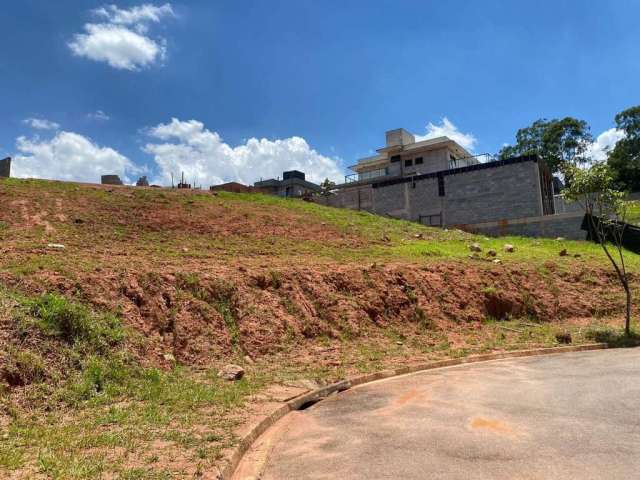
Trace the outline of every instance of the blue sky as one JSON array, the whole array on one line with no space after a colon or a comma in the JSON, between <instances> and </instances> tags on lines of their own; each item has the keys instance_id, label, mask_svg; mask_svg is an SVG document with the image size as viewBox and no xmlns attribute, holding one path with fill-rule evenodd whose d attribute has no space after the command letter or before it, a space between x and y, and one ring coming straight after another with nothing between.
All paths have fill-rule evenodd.
<instances>
[{"instance_id":1,"label":"blue sky","mask_svg":"<svg viewBox=\"0 0 640 480\"><path fill-rule=\"evenodd\" d=\"M604 142L618 137L610 131L615 113L640 102L640 28L640 3L636 1L372 1L295 0L130 2L20 0L2 5L0 38L0 155L14 156L14 171L21 175L96 181L101 173L120 173L131 181L144 172L157 182L166 182L170 172L184 171L204 185L234 179L250 182L294 166L314 175L339 177L347 166L384 144L384 131L402 126L419 135L450 133L477 153L498 151L504 143L513 141L515 130L541 117L574 116L588 121L595 137L609 130Z\"/></svg>"}]
</instances>

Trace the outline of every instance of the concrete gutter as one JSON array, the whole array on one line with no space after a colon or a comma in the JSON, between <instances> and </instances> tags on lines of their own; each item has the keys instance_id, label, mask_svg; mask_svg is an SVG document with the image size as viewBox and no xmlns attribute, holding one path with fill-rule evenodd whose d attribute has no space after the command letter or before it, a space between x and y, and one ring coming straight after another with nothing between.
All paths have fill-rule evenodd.
<instances>
[{"instance_id":1,"label":"concrete gutter","mask_svg":"<svg viewBox=\"0 0 640 480\"><path fill-rule=\"evenodd\" d=\"M217 475L217 480L231 480L244 455L261 435L289 412L302 409L331 395L357 386L376 381L423 371L466 364L513 358L605 349L610 347L605 342L573 346L554 347L493 353L438 361L385 370L379 372L352 377L312 391L285 402L257 420L254 424L250 426L237 445L225 459L225 464Z\"/></svg>"}]
</instances>

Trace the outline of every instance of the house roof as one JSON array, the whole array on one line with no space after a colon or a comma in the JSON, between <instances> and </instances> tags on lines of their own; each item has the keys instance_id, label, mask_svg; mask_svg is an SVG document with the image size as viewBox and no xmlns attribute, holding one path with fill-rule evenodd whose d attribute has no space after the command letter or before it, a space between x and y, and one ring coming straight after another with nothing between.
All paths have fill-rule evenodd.
<instances>
[{"instance_id":1,"label":"house roof","mask_svg":"<svg viewBox=\"0 0 640 480\"><path fill-rule=\"evenodd\" d=\"M472 156L472 154L454 140L446 136L437 137L405 145L396 145L377 149L378 155L359 159L357 164L349 167L352 170L357 171L356 169L364 167L373 167L377 165L384 166L387 162L390 155L397 154L427 151L448 147L455 152L458 157L463 158Z\"/></svg>"}]
</instances>

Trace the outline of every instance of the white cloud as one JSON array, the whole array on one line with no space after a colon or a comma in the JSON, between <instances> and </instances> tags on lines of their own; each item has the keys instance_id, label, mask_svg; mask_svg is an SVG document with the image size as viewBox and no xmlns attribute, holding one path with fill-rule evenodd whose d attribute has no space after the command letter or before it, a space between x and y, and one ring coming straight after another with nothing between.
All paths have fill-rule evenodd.
<instances>
[{"instance_id":1,"label":"white cloud","mask_svg":"<svg viewBox=\"0 0 640 480\"><path fill-rule=\"evenodd\" d=\"M87 114L88 118L93 120L106 121L110 120L110 116L101 110L97 110L97 111Z\"/></svg>"},{"instance_id":2,"label":"white cloud","mask_svg":"<svg viewBox=\"0 0 640 480\"><path fill-rule=\"evenodd\" d=\"M603 161L607 159L608 152L613 149L618 141L625 137L625 131L614 128L610 128L599 135L593 143L587 148L586 155L589 158L594 161Z\"/></svg>"},{"instance_id":3,"label":"white cloud","mask_svg":"<svg viewBox=\"0 0 640 480\"><path fill-rule=\"evenodd\" d=\"M33 118L28 118L24 120L23 119L23 123L30 126L31 128L45 130L56 130L60 128L60 124L45 119Z\"/></svg>"},{"instance_id":4,"label":"white cloud","mask_svg":"<svg viewBox=\"0 0 640 480\"><path fill-rule=\"evenodd\" d=\"M284 170L296 169L305 172L310 181L320 182L326 178L343 181L343 173L335 159L324 156L311 148L304 138L298 137L274 140L251 138L239 146L232 147L223 141L219 134L206 129L203 123L195 120L183 121L174 118L170 123L158 125L147 130L148 135L162 142L148 143L142 150L153 155L160 172L154 183L170 184L172 172L178 178L182 171L190 183L195 178L198 184L212 185L230 181L238 181L245 184L251 184L261 178L274 178L281 175Z\"/></svg>"},{"instance_id":5,"label":"white cloud","mask_svg":"<svg viewBox=\"0 0 640 480\"><path fill-rule=\"evenodd\" d=\"M51 140L42 140L37 137L29 139L23 136L19 137L16 141L16 147L19 152L14 158L12 164L12 174L17 177L24 178L40 178L99 183L101 174L119 174L123 180L128 181L127 172L135 173L140 170L126 157L111 148L101 147L94 143L89 139L77 133L63 131L58 133Z\"/></svg>"},{"instance_id":6,"label":"white cloud","mask_svg":"<svg viewBox=\"0 0 640 480\"><path fill-rule=\"evenodd\" d=\"M463 133L446 117L444 117L439 125L429 122L426 128L426 135L415 135L417 141L421 141L438 137L446 136L455 141L467 150L472 153L477 143L476 137L470 133Z\"/></svg>"},{"instance_id":7,"label":"white cloud","mask_svg":"<svg viewBox=\"0 0 640 480\"><path fill-rule=\"evenodd\" d=\"M150 4L145 4L128 9L121 9L114 5L110 5L99 8L92 12L96 15L105 18L108 22L116 24L129 25L143 24L145 22L151 22L158 23L164 16L175 16L172 5L168 3L161 6L157 6Z\"/></svg>"},{"instance_id":8,"label":"white cloud","mask_svg":"<svg viewBox=\"0 0 640 480\"><path fill-rule=\"evenodd\" d=\"M95 15L104 19L106 23L89 23L84 25L84 33L75 34L68 46L75 55L96 61L105 62L114 68L133 71L142 69L163 60L166 55L166 40L162 38L152 38L147 34L149 22L158 23L163 17L174 16L171 5L167 4L157 7L149 3L129 9L120 9L114 5L106 6L93 11Z\"/></svg>"}]
</instances>

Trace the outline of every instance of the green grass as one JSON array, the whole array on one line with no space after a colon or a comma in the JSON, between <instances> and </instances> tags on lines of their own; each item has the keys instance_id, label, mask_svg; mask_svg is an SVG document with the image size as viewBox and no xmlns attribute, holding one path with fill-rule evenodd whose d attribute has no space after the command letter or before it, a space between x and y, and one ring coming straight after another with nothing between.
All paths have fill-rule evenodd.
<instances>
[{"instance_id":1,"label":"green grass","mask_svg":"<svg viewBox=\"0 0 640 480\"><path fill-rule=\"evenodd\" d=\"M1 183L9 198L30 198L34 213L50 208L41 201L43 194L52 195L74 209L73 218L85 218L83 223L63 222L50 215L47 219L55 229L55 234L47 234L41 225L25 228L14 226L11 218L0 218L7 226L0 229L0 238L11 240L13 251L24 253L0 261L0 266L21 277L27 277L42 271L57 271L70 278L103 267L99 256L89 254L94 248L108 256L116 244L133 253L111 265L121 268L170 263L179 265L186 259L232 263L242 260L268 259L274 266L293 262L334 262L347 263L407 261L421 263L431 263L449 260L470 262L468 244L479 241L485 250L495 248L501 261L541 265L548 261L587 263L594 266L607 266L607 260L597 245L581 241L561 241L518 237L488 238L459 231L426 227L417 223L383 217L360 211L327 207L295 199L286 199L269 195L220 192L216 196L203 192L181 192L157 189L114 188L111 192L103 188L60 182L9 179ZM202 230L209 218L228 215L236 222L245 218L254 224L259 232L234 233ZM135 221L141 211L151 212L155 209L175 216L166 228ZM284 225L297 225L292 234L310 229L323 233L323 237L275 234L268 232L271 224L281 231ZM67 252L40 252L43 242L53 241L67 245ZM558 253L565 247L571 255L580 254L579 260L569 257L558 260ZM639 256L630 253L628 261L632 270L640 265ZM506 254L501 250L505 242L516 246L515 254ZM631 202L634 208L640 216L640 204ZM190 221L188 227L181 226L186 219ZM73 254L73 264L67 260Z\"/></svg>"},{"instance_id":2,"label":"green grass","mask_svg":"<svg viewBox=\"0 0 640 480\"><path fill-rule=\"evenodd\" d=\"M201 470L210 467L222 450L236 442L231 430L239 421L227 418L227 413L240 407L249 395L256 393L270 379L259 372L238 382L227 382L218 378L214 368L203 370L177 366L166 371L144 366L123 347L129 341L128 334L115 315L98 312L58 295L30 298L0 289L0 324L8 327L10 319L17 319L17 342L0 354L0 382L13 379L8 390L0 388L0 415L12 419L5 434L0 436L0 474L26 468L50 478L101 478L107 472L116 472L118 478L175 478L172 465L148 465L140 469L129 467L131 461L146 452L150 458L154 453L152 444L159 441L171 446L168 456L176 455L189 460ZM17 398L11 388L26 388ZM46 353L50 358L46 363L43 357Z\"/></svg>"},{"instance_id":3,"label":"green grass","mask_svg":"<svg viewBox=\"0 0 640 480\"><path fill-rule=\"evenodd\" d=\"M103 352L121 342L124 338L125 334L120 321L114 314L104 314L96 315L83 305L71 302L61 295L53 294L46 294L38 298L27 302L32 317L35 321L34 323L49 335L57 336L72 344L83 343L94 351Z\"/></svg>"},{"instance_id":4,"label":"green grass","mask_svg":"<svg viewBox=\"0 0 640 480\"><path fill-rule=\"evenodd\" d=\"M640 201L636 200L634 201L628 201L627 206L626 221L631 224L640 225Z\"/></svg>"}]
</instances>

